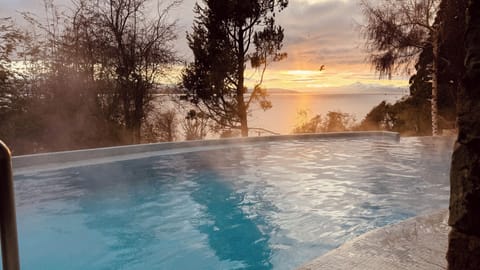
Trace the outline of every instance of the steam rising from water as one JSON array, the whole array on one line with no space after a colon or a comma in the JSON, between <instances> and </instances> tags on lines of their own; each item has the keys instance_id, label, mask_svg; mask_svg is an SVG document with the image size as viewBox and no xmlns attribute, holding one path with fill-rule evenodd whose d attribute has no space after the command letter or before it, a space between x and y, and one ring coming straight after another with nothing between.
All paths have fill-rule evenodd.
<instances>
[{"instance_id":1,"label":"steam rising from water","mask_svg":"<svg viewBox=\"0 0 480 270\"><path fill-rule=\"evenodd\" d=\"M292 269L356 236L372 229L439 208L447 207L449 194L448 175L453 140L445 138L407 138L397 142L374 140L321 140L279 142L248 144L241 147L116 162L110 164L82 167L39 173L16 175L16 185L22 266L26 269L148 269L155 267L163 269Z\"/></svg>"}]
</instances>

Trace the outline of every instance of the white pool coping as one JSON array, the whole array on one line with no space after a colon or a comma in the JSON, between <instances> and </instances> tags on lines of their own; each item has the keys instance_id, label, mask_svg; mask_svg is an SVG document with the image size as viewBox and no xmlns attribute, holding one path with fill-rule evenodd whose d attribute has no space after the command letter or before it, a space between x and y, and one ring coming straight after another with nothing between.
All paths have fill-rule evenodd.
<instances>
[{"instance_id":1,"label":"white pool coping","mask_svg":"<svg viewBox=\"0 0 480 270\"><path fill-rule=\"evenodd\" d=\"M282 135L240 138L190 141L161 143L144 144L80 150L38 154L18 156L13 156L12 161L14 170L14 174L18 174L30 172L37 172L55 169L59 169L105 163L124 160L144 158L155 156L176 154L209 150L221 149L233 147L239 147L246 144L255 143L279 141L319 139L372 138L383 140L399 140L399 134L395 132L375 131L369 131L365 132L346 132Z\"/></svg>"},{"instance_id":2,"label":"white pool coping","mask_svg":"<svg viewBox=\"0 0 480 270\"><path fill-rule=\"evenodd\" d=\"M319 257L296 270L371 270L377 269L386 270L436 270L447 269L446 255L448 244L448 235L450 228L448 225L448 210L444 209L430 214L416 217L407 220L396 224L380 228L364 234Z\"/></svg>"}]
</instances>

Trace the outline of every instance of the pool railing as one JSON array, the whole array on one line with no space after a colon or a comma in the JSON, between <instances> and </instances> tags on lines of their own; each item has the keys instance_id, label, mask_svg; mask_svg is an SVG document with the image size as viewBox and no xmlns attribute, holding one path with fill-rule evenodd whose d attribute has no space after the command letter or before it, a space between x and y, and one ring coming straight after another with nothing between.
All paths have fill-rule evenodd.
<instances>
[{"instance_id":1,"label":"pool railing","mask_svg":"<svg viewBox=\"0 0 480 270\"><path fill-rule=\"evenodd\" d=\"M8 147L0 140L0 232L3 270L19 270L20 268L18 246L18 241L16 219L16 215L14 195L14 191L11 161L11 153Z\"/></svg>"}]
</instances>

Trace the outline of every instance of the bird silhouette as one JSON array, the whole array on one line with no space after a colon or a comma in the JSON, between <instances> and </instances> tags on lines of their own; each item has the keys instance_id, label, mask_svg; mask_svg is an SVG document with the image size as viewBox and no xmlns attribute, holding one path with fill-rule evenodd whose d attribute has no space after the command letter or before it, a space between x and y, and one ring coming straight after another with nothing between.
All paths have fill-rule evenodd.
<instances>
[{"instance_id":1,"label":"bird silhouette","mask_svg":"<svg viewBox=\"0 0 480 270\"><path fill-rule=\"evenodd\" d=\"M321 71L325 70L325 65L321 65L319 69L319 71Z\"/></svg>"}]
</instances>

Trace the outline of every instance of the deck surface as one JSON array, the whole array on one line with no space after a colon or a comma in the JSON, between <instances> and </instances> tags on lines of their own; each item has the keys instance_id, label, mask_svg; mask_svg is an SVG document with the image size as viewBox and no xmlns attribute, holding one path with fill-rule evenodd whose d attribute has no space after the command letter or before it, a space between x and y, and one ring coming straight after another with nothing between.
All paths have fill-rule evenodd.
<instances>
[{"instance_id":1,"label":"deck surface","mask_svg":"<svg viewBox=\"0 0 480 270\"><path fill-rule=\"evenodd\" d=\"M397 224L378 229L360 236L336 249L302 266L299 270L338 270L342 269L355 270L402 270L406 269L413 270L429 270L446 269L447 263L445 257L447 249L449 226L447 225L448 215L448 210L443 210L424 216L416 217Z\"/></svg>"}]
</instances>

